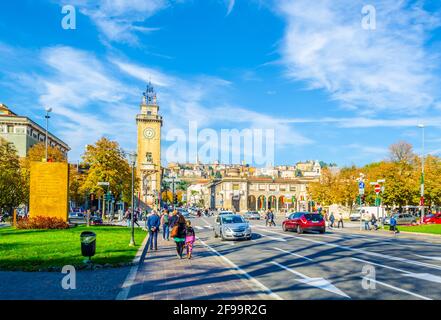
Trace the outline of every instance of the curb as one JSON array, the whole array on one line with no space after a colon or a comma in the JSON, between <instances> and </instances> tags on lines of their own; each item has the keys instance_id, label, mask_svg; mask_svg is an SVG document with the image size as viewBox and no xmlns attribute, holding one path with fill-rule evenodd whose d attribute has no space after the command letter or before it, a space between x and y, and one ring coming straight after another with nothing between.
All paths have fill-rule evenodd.
<instances>
[{"instance_id":1,"label":"curb","mask_svg":"<svg viewBox=\"0 0 441 320\"><path fill-rule=\"evenodd\" d=\"M115 300L127 300L131 288L136 278L137 273L140 265L141 263L141 257L143 256L147 243L148 239L148 235L147 234L137 253L135 257L132 262L133 264L126 278L121 287L121 290L116 297Z\"/></svg>"}]
</instances>

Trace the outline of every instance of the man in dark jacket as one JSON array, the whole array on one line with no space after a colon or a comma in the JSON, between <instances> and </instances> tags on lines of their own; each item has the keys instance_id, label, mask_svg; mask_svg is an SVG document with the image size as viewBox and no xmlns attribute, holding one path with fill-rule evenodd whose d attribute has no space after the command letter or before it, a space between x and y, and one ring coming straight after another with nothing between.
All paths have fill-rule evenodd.
<instances>
[{"instance_id":1,"label":"man in dark jacket","mask_svg":"<svg viewBox=\"0 0 441 320\"><path fill-rule=\"evenodd\" d=\"M169 220L169 227L171 231L177 222L178 222L179 218L177 210L174 210L172 215L170 219Z\"/></svg>"},{"instance_id":2,"label":"man in dark jacket","mask_svg":"<svg viewBox=\"0 0 441 320\"><path fill-rule=\"evenodd\" d=\"M149 237L148 241L147 246L151 250L153 250L153 246L155 251L157 251L157 241L160 224L160 218L156 211L154 211L151 213L153 214L148 217L147 224L147 228L149 233Z\"/></svg>"}]
</instances>

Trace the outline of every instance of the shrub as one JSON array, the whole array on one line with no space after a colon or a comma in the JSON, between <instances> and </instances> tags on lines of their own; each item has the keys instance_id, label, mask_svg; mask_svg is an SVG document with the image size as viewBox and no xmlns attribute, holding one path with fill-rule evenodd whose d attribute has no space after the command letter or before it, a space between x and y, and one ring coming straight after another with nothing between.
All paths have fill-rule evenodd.
<instances>
[{"instance_id":1,"label":"shrub","mask_svg":"<svg viewBox=\"0 0 441 320\"><path fill-rule=\"evenodd\" d=\"M61 219L62 218L37 216L38 217L24 218L17 221L17 229L66 229L69 227L68 223Z\"/></svg>"}]
</instances>

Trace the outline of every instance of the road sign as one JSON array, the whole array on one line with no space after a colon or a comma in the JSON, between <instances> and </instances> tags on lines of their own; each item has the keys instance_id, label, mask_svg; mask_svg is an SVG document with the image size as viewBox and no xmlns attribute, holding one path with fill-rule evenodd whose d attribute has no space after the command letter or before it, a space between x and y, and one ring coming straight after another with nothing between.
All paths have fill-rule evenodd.
<instances>
[{"instance_id":1,"label":"road sign","mask_svg":"<svg viewBox=\"0 0 441 320\"><path fill-rule=\"evenodd\" d=\"M108 186L111 184L108 182L98 182L98 185L101 186Z\"/></svg>"},{"instance_id":2,"label":"road sign","mask_svg":"<svg viewBox=\"0 0 441 320\"><path fill-rule=\"evenodd\" d=\"M379 194L381 191L381 186L378 184L376 184L375 187L375 193Z\"/></svg>"},{"instance_id":3,"label":"road sign","mask_svg":"<svg viewBox=\"0 0 441 320\"><path fill-rule=\"evenodd\" d=\"M365 187L365 183L362 181L360 181L359 184L359 189L364 189Z\"/></svg>"},{"instance_id":4,"label":"road sign","mask_svg":"<svg viewBox=\"0 0 441 320\"><path fill-rule=\"evenodd\" d=\"M360 188L359 190L359 194L362 195L364 195L365 191L364 193L365 189L364 188Z\"/></svg>"}]
</instances>

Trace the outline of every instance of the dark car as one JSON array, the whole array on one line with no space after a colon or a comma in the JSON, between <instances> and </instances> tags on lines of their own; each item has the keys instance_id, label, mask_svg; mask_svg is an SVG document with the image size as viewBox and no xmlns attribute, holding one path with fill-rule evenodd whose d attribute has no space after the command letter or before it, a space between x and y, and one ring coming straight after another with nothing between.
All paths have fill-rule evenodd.
<instances>
[{"instance_id":1,"label":"dark car","mask_svg":"<svg viewBox=\"0 0 441 320\"><path fill-rule=\"evenodd\" d=\"M99 217L91 217L90 220L90 224L93 225L101 225L103 224L103 220Z\"/></svg>"},{"instance_id":2,"label":"dark car","mask_svg":"<svg viewBox=\"0 0 441 320\"><path fill-rule=\"evenodd\" d=\"M322 215L316 213L302 212L295 212L290 215L287 219L283 221L282 225L283 231L289 231L293 230L300 234L304 232L316 231L322 234L325 233L326 228L324 219Z\"/></svg>"}]
</instances>

